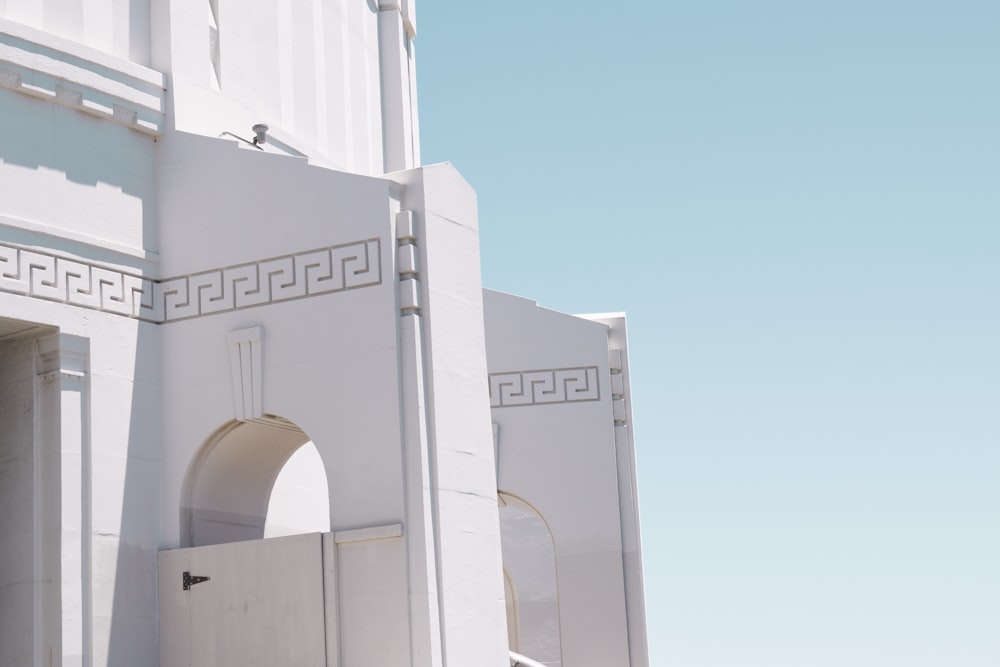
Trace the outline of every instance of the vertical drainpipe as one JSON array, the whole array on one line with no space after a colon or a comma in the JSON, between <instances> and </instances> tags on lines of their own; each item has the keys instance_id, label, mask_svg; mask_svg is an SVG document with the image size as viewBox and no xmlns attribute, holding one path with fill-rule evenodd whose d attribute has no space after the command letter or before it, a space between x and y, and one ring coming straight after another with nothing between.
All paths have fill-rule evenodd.
<instances>
[{"instance_id":1,"label":"vertical drainpipe","mask_svg":"<svg viewBox=\"0 0 1000 667\"><path fill-rule=\"evenodd\" d=\"M414 107L415 99L413 92L411 43L415 33L413 26L412 0L378 0L378 28L383 145L383 171L387 173L404 170L416 166Z\"/></svg>"}]
</instances>

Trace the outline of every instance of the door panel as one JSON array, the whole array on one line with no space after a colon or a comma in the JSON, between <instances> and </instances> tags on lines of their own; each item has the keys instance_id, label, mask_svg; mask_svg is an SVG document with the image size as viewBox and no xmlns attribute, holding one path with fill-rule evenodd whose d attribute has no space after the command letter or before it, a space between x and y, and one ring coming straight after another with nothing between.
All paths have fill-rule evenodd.
<instances>
[{"instance_id":1,"label":"door panel","mask_svg":"<svg viewBox=\"0 0 1000 667\"><path fill-rule=\"evenodd\" d=\"M262 540L256 540L159 552L160 644L161 667L245 667L249 665L294 665L298 667L323 667L326 663L322 535L318 533ZM192 576L210 578L183 591L183 574L187 570Z\"/></svg>"}]
</instances>

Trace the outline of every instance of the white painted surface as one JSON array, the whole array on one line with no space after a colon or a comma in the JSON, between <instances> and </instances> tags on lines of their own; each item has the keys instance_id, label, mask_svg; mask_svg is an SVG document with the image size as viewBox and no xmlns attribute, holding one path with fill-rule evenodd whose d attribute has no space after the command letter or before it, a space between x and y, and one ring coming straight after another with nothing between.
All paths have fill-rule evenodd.
<instances>
[{"instance_id":1,"label":"white painted surface","mask_svg":"<svg viewBox=\"0 0 1000 667\"><path fill-rule=\"evenodd\" d=\"M18 220L45 224L58 234L65 231L112 242L134 251L155 250L153 142L151 138L71 109L0 89L0 120L6 129L0 136L0 176L3 198L0 214L16 225ZM45 247L53 243L46 239Z\"/></svg>"},{"instance_id":2,"label":"white painted surface","mask_svg":"<svg viewBox=\"0 0 1000 667\"><path fill-rule=\"evenodd\" d=\"M648 665L648 655L641 545L633 418L630 387L629 359L626 320L624 314L596 314L580 316L609 326L609 365L611 374L613 409L615 420L615 445L618 471L619 501L622 530L623 559L630 656L633 665Z\"/></svg>"},{"instance_id":3,"label":"white painted surface","mask_svg":"<svg viewBox=\"0 0 1000 667\"><path fill-rule=\"evenodd\" d=\"M486 351L483 330L483 306L478 248L478 225L475 192L449 163L394 175L405 185L403 206L415 211L414 219L422 245L425 270L421 271L421 298L424 304L426 379L434 496L442 625L447 663L503 666L506 656L506 611L504 602L494 455L488 403L481 389L486 383Z\"/></svg>"},{"instance_id":4,"label":"white painted surface","mask_svg":"<svg viewBox=\"0 0 1000 667\"><path fill-rule=\"evenodd\" d=\"M200 449L188 472L181 502L182 542L185 546L200 546L263 538L273 486L289 458L308 441L308 436L293 427L287 428L270 423L230 422Z\"/></svg>"},{"instance_id":5,"label":"white painted surface","mask_svg":"<svg viewBox=\"0 0 1000 667\"><path fill-rule=\"evenodd\" d=\"M0 665L32 664L34 653L35 590L38 585L34 565L34 516L36 512L34 485L36 463L33 449L34 441L35 404L33 398L34 338L23 336L19 338L0 339L0 535L4 535L0 542ZM19 327L10 326L11 335L15 335Z\"/></svg>"},{"instance_id":6,"label":"white painted surface","mask_svg":"<svg viewBox=\"0 0 1000 667\"><path fill-rule=\"evenodd\" d=\"M0 426L4 454L0 506L14 509L0 520L19 540L0 543L0 608L0 665L47 664L127 667L157 664L157 550L242 539L218 548L249 555L264 535L322 530L328 664L423 667L506 664L507 634L502 563L508 562L520 638L553 664L628 664L625 630L641 612L641 580L630 432L615 428L615 417L632 409L599 387L611 387L606 348L617 324L588 322L489 294L481 292L475 193L449 164L417 169L420 160L414 72L415 2L147 0L8 0L0 10L0 212L0 314L0 346L32 346L30 372L23 351L0 353ZM558 578L502 552L498 488L527 500L549 529ZM535 396L503 389L491 419L488 370L540 382L539 368L560 384ZM271 126L263 152L221 132L243 135L260 120ZM559 459L579 467L571 477L552 473ZM552 635L554 594L558 593L561 638ZM22 574L31 584L31 609L23 598ZM627 387L627 356L619 374Z\"/></svg>"},{"instance_id":7,"label":"white painted surface","mask_svg":"<svg viewBox=\"0 0 1000 667\"><path fill-rule=\"evenodd\" d=\"M146 134L157 135L164 130L166 77L161 73L99 49L0 17L0 80L5 88L52 103L72 108L94 117L120 124Z\"/></svg>"},{"instance_id":8,"label":"white painted surface","mask_svg":"<svg viewBox=\"0 0 1000 667\"><path fill-rule=\"evenodd\" d=\"M403 540L399 537L335 543L340 656L342 665L381 665L402 667L411 663L410 650L409 611L406 580L405 552Z\"/></svg>"},{"instance_id":9,"label":"white painted surface","mask_svg":"<svg viewBox=\"0 0 1000 667\"><path fill-rule=\"evenodd\" d=\"M0 291L0 311L26 322L59 327L63 333L57 346L48 346L36 376L39 421L36 425L35 452L43 476L35 481L45 489L33 522L36 575L42 582L34 619L36 657L65 655L64 664L156 664L155 554L158 541L156 520L150 520L157 510L159 490L159 437L158 340L156 330L125 318L45 300ZM90 345L85 375L81 376L73 336ZM82 468L79 448L82 444L89 448L89 465ZM87 402L80 402L79 387L82 380ZM79 247L49 240L52 244L67 248Z\"/></svg>"},{"instance_id":10,"label":"white painted surface","mask_svg":"<svg viewBox=\"0 0 1000 667\"><path fill-rule=\"evenodd\" d=\"M628 550L623 549L623 535L634 527L623 528L622 517L636 517L631 511L623 513L619 474L633 484L631 468L620 471L615 433L617 404L627 385L613 384L609 361L609 325L548 310L529 300L487 290L484 299L493 422L498 428L498 488L530 504L550 529L555 549L562 664L588 666L616 664L646 667L644 653L636 651L630 656L630 624L639 635L632 645L645 647L644 621L641 599L631 605L634 616L630 619L624 571L637 555L637 538ZM526 624L521 620L522 645ZM623 463L632 453L623 451Z\"/></svg>"},{"instance_id":11,"label":"white painted surface","mask_svg":"<svg viewBox=\"0 0 1000 667\"><path fill-rule=\"evenodd\" d=\"M160 667L244 667L248 665L295 665L303 667L326 667L326 636L322 534L310 534L160 552L158 567L160 611ZM183 591L182 583L184 572L210 578Z\"/></svg>"},{"instance_id":12,"label":"white painted surface","mask_svg":"<svg viewBox=\"0 0 1000 667\"><path fill-rule=\"evenodd\" d=\"M0 16L26 25L45 32L142 65L148 65L150 50L150 0L6 0L0 7Z\"/></svg>"},{"instance_id":13,"label":"white painted surface","mask_svg":"<svg viewBox=\"0 0 1000 667\"><path fill-rule=\"evenodd\" d=\"M251 124L265 121L284 145L279 150L309 155L315 162L369 175L387 172L383 159L383 141L387 141L386 154L409 156L410 161L392 164L392 169L414 167L414 133L398 134L391 128L415 126L409 92L416 87L403 39L405 34L386 30L381 26L400 21L398 9L373 10L369 3L352 0L319 0L315 2L275 2L271 0L217 0L213 13L206 2L174 2L154 6L153 62L158 69L171 72L175 128L214 137L227 130L248 137ZM390 64L379 56L388 50L402 54ZM383 128L383 107L392 108L391 121Z\"/></svg>"}]
</instances>

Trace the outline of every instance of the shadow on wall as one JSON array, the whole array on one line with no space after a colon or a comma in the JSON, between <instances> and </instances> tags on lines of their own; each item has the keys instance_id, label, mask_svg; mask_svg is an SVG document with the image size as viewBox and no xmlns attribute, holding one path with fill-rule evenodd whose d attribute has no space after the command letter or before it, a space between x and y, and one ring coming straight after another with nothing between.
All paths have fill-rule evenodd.
<instances>
[{"instance_id":1,"label":"shadow on wall","mask_svg":"<svg viewBox=\"0 0 1000 667\"><path fill-rule=\"evenodd\" d=\"M182 496L182 546L201 546L274 536L306 532L325 532L329 530L329 501L325 468L308 436L292 423L274 416L261 423L231 421L222 426L202 445L189 467ZM156 515L159 498L159 442L151 434L160 434L158 386L135 381L134 385L120 537L117 541L108 541L105 549L117 548L117 572L110 618L109 667L128 667L157 660L158 630L156 611L148 602L156 599L157 577L158 526L148 518ZM152 367L159 359L147 349L158 330L154 325L142 323L137 347L136 378L160 377ZM96 655L95 664L103 664Z\"/></svg>"},{"instance_id":2,"label":"shadow on wall","mask_svg":"<svg viewBox=\"0 0 1000 667\"><path fill-rule=\"evenodd\" d=\"M0 111L4 132L0 133L0 160L34 169L45 168L63 173L68 180L85 185L108 184L134 196L143 197L151 190L153 167L150 161L147 171L135 170L137 158L151 158L153 139L120 126L59 105L22 95L10 94L3 96Z\"/></svg>"},{"instance_id":3,"label":"shadow on wall","mask_svg":"<svg viewBox=\"0 0 1000 667\"><path fill-rule=\"evenodd\" d=\"M156 324L137 323L135 351L134 380L132 384L127 450L123 471L116 470L121 466L122 457L95 452L92 467L95 489L101 484L100 476L110 474L113 481L119 473L124 475L120 525L116 535L109 535L110 529L94 525L93 560L95 564L94 589L94 621L96 638L104 635L103 624L108 624L107 666L116 667L148 663L157 659L157 615L155 603L157 592L157 553L159 542L159 525L150 518L158 516L160 481L160 387L154 379L160 376L159 347L160 331ZM108 602L109 583L100 576L113 568L115 575L112 599ZM96 400L106 389L94 379L93 393ZM100 646L94 646L94 664L103 664Z\"/></svg>"},{"instance_id":4,"label":"shadow on wall","mask_svg":"<svg viewBox=\"0 0 1000 667\"><path fill-rule=\"evenodd\" d=\"M153 209L155 180L153 139L116 124L98 119L75 110L15 93L0 95L0 166L3 170L5 186L0 188L5 198L0 212L31 220L56 224L60 226L86 224L88 216L126 216L142 227L141 234L144 247L156 247ZM20 166L34 171L21 176L9 166ZM107 210L89 210L99 202L107 205ZM93 235L91 229L80 229Z\"/></svg>"}]
</instances>

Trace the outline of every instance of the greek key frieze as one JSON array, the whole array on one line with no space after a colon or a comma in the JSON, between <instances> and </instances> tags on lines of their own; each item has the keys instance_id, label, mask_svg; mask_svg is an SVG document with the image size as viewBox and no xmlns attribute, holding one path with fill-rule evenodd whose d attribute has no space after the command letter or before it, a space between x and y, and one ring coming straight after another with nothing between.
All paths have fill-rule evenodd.
<instances>
[{"instance_id":1,"label":"greek key frieze","mask_svg":"<svg viewBox=\"0 0 1000 667\"><path fill-rule=\"evenodd\" d=\"M152 279L78 260L72 260L37 250L0 243L0 291L33 297L115 314L158 324L381 284L380 240L376 238L161 280Z\"/></svg>"},{"instance_id":2,"label":"greek key frieze","mask_svg":"<svg viewBox=\"0 0 1000 667\"><path fill-rule=\"evenodd\" d=\"M495 408L589 401L600 400L600 392L597 366L494 373L489 375L490 405Z\"/></svg>"}]
</instances>

